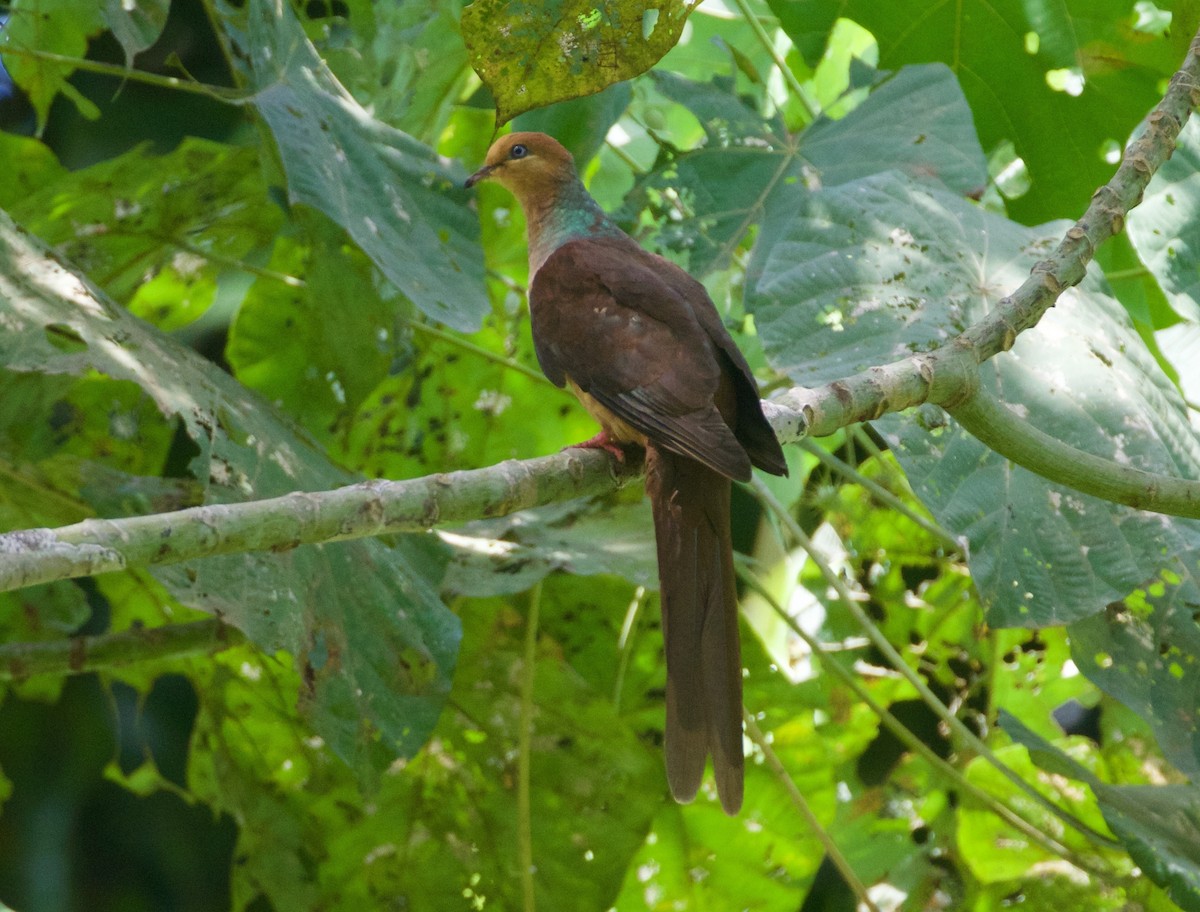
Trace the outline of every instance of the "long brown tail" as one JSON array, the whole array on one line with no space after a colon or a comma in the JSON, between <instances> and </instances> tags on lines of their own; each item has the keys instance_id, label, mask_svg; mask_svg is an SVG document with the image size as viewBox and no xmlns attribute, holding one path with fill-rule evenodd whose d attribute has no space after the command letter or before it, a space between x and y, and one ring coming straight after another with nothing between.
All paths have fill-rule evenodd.
<instances>
[{"instance_id":1,"label":"long brown tail","mask_svg":"<svg viewBox=\"0 0 1200 912\"><path fill-rule=\"evenodd\" d=\"M707 754L712 753L716 783L723 809L730 815L738 813L743 800L742 679L736 593L731 545L730 514L731 480L698 463L651 445L647 449L647 490L652 505L656 534L667 667L665 754L668 782L676 801L692 801L702 780Z\"/></svg>"}]
</instances>

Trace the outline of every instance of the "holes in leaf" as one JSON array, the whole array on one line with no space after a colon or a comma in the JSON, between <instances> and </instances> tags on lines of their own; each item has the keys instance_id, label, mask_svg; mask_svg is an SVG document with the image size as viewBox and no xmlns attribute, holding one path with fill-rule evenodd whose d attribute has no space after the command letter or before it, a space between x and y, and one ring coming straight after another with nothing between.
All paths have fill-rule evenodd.
<instances>
[{"instance_id":1,"label":"holes in leaf","mask_svg":"<svg viewBox=\"0 0 1200 912\"><path fill-rule=\"evenodd\" d=\"M44 331L47 339L53 346L61 351L72 353L87 350L88 344L74 327L60 323L53 323L46 326Z\"/></svg>"},{"instance_id":2,"label":"holes in leaf","mask_svg":"<svg viewBox=\"0 0 1200 912\"><path fill-rule=\"evenodd\" d=\"M1086 81L1082 70L1077 67L1071 67L1052 70L1048 71L1045 77L1047 85L1052 89L1074 97L1081 95L1084 89Z\"/></svg>"}]
</instances>

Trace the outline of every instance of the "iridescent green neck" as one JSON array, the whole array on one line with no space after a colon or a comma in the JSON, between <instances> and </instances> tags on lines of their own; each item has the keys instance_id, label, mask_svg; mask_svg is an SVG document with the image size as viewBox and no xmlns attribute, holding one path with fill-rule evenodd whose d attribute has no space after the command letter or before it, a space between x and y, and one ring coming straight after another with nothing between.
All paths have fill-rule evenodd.
<instances>
[{"instance_id":1,"label":"iridescent green neck","mask_svg":"<svg viewBox=\"0 0 1200 912\"><path fill-rule=\"evenodd\" d=\"M537 199L522 200L527 222L530 269L531 277L551 254L566 242L582 238L615 236L623 234L591 196L578 178L573 175L572 179L559 185L556 193L544 195Z\"/></svg>"}]
</instances>

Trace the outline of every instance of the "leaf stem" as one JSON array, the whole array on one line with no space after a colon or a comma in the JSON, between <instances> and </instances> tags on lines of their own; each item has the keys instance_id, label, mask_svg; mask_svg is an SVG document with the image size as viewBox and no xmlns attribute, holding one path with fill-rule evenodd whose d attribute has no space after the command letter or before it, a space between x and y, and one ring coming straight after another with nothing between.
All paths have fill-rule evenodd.
<instances>
[{"instance_id":1,"label":"leaf stem","mask_svg":"<svg viewBox=\"0 0 1200 912\"><path fill-rule=\"evenodd\" d=\"M779 53L770 37L757 17L750 8L748 0L734 0L742 16L750 26L759 42L780 72L789 89L805 112L810 122L816 119L820 114L819 109L813 105L804 89L786 61Z\"/></svg>"},{"instance_id":2,"label":"leaf stem","mask_svg":"<svg viewBox=\"0 0 1200 912\"><path fill-rule=\"evenodd\" d=\"M905 517L943 543L953 552L963 551L962 544L948 532L927 518L922 516L876 481L864 475L855 468L810 439L802 440L800 446L824 464L848 480L861 486L878 500L897 513Z\"/></svg>"},{"instance_id":3,"label":"leaf stem","mask_svg":"<svg viewBox=\"0 0 1200 912\"><path fill-rule=\"evenodd\" d=\"M553 387L549 380L541 373L517 361L486 349L458 336L427 323L414 319L407 319L407 324L415 331L459 348L476 356L515 371L539 383Z\"/></svg>"},{"instance_id":4,"label":"leaf stem","mask_svg":"<svg viewBox=\"0 0 1200 912\"><path fill-rule=\"evenodd\" d=\"M614 709L619 712L624 680L633 649L632 636L641 613L644 602L646 590L644 586L638 586L635 591L634 596L627 608L618 639L618 664L614 684L613 701Z\"/></svg>"},{"instance_id":5,"label":"leaf stem","mask_svg":"<svg viewBox=\"0 0 1200 912\"><path fill-rule=\"evenodd\" d=\"M119 79L205 96L221 102L237 104L246 100L248 96L240 90L200 83L196 80L151 73L115 64L64 55L37 49L6 45L0 51L0 58L9 55L25 57L66 65L75 69L110 76Z\"/></svg>"},{"instance_id":6,"label":"leaf stem","mask_svg":"<svg viewBox=\"0 0 1200 912\"><path fill-rule=\"evenodd\" d=\"M879 908L871 898L865 885L852 868L845 856L817 817L752 716L743 709L746 731L752 742L762 751L767 764L788 793L789 798L823 846L829 859L857 898L860 907L864 907L871 912L880 912Z\"/></svg>"},{"instance_id":7,"label":"leaf stem","mask_svg":"<svg viewBox=\"0 0 1200 912\"><path fill-rule=\"evenodd\" d=\"M1114 874L1085 860L1026 820L996 797L981 789L912 732L893 714L876 700L854 674L831 656L828 649L800 626L774 597L751 573L741 573L741 578L768 603L777 615L808 647L824 669L838 678L880 719L881 723L904 745L927 762L933 770L1045 850L1066 860L1103 881L1110 882Z\"/></svg>"},{"instance_id":8,"label":"leaf stem","mask_svg":"<svg viewBox=\"0 0 1200 912\"><path fill-rule=\"evenodd\" d=\"M853 597L844 581L821 556L811 540L760 478L754 477L753 482L755 490L795 540L810 556L847 611L851 614L875 647L881 652L892 666L917 692L925 703L955 734L966 746L984 758L1015 785L1048 811L1098 845L1115 846L1117 841L1095 830L1069 812L1057 806L1001 761L987 745L980 739L940 700L887 639Z\"/></svg>"},{"instance_id":9,"label":"leaf stem","mask_svg":"<svg viewBox=\"0 0 1200 912\"><path fill-rule=\"evenodd\" d=\"M530 591L524 643L520 685L520 717L518 733L518 769L517 792L518 865L522 890L523 912L535 912L536 906L534 886L534 863L532 839L531 802L531 747L534 707L534 689L537 653L537 643L542 585L540 580Z\"/></svg>"}]
</instances>

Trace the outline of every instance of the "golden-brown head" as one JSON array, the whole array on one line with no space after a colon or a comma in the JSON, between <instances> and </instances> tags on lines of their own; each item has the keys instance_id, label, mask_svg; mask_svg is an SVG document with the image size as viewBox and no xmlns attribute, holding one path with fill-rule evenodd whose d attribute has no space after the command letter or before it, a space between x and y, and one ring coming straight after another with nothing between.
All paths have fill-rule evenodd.
<instances>
[{"instance_id":1,"label":"golden-brown head","mask_svg":"<svg viewBox=\"0 0 1200 912\"><path fill-rule=\"evenodd\" d=\"M545 196L554 197L562 186L577 181L575 164L571 155L561 144L547 134L532 132L517 132L500 137L490 147L483 166L467 180L465 186L469 188L484 180L494 180L514 194L522 203Z\"/></svg>"}]
</instances>

